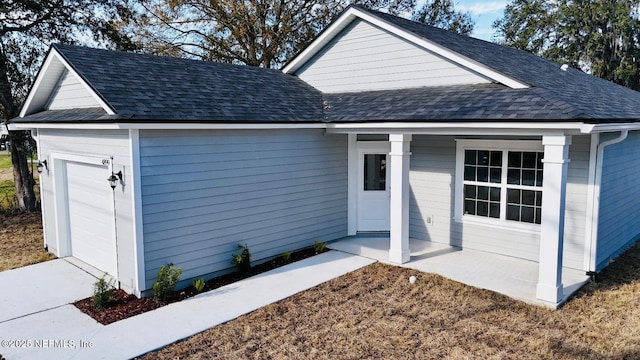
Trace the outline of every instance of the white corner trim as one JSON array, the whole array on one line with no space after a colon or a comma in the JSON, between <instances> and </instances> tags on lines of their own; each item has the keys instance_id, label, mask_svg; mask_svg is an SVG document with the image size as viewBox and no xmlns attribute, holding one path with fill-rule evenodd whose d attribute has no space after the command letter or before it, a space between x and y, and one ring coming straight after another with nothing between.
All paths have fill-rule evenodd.
<instances>
[{"instance_id":1,"label":"white corner trim","mask_svg":"<svg viewBox=\"0 0 640 360\"><path fill-rule=\"evenodd\" d=\"M85 89L85 90L89 92L99 105L110 115L116 114L114 110L92 89L89 85L71 66L58 52L55 48L52 48L43 65L25 102L19 115L21 117L31 114L34 109L31 109L34 98L38 92L53 62L58 62L64 66L69 73L76 77ZM48 93L47 98L49 99L52 93Z\"/></svg>"},{"instance_id":2,"label":"white corner trim","mask_svg":"<svg viewBox=\"0 0 640 360\"><path fill-rule=\"evenodd\" d=\"M56 252L56 257L63 257L71 255L69 240L69 229L68 219L64 216L67 212L67 206L68 202L67 197L66 176L66 169L63 162L55 159L53 156L50 156L48 165L51 169L52 179L53 208L54 228Z\"/></svg>"},{"instance_id":3,"label":"white corner trim","mask_svg":"<svg viewBox=\"0 0 640 360\"><path fill-rule=\"evenodd\" d=\"M416 45L439 55L457 64L495 81L514 89L530 88L530 85L508 76L488 67L485 65L452 51L447 48L416 35L410 33L398 27L388 23L374 16L355 8L351 8L344 13L320 36L315 40L298 56L287 65L282 71L288 74L294 73L310 60L332 39L351 22L357 17L393 34Z\"/></svg>"},{"instance_id":4,"label":"white corner trim","mask_svg":"<svg viewBox=\"0 0 640 360\"><path fill-rule=\"evenodd\" d=\"M133 242L134 256L136 263L134 269L136 284L134 290L136 296L140 297L145 288L145 272L144 249L143 214L142 207L142 190L140 168L140 155L139 130L129 130L130 162L130 166L131 170L129 175L132 183L132 205L133 203L132 213L133 217L132 221L133 225Z\"/></svg>"},{"instance_id":5,"label":"white corner trim","mask_svg":"<svg viewBox=\"0 0 640 360\"><path fill-rule=\"evenodd\" d=\"M595 198L599 193L599 189L596 189L596 167L598 146L600 141L600 133L591 134L588 172L587 195L587 201L585 217L585 231L584 248L583 271L595 271L595 261L596 251L596 246L595 241L597 237L592 236L593 229L592 223L597 220L594 213L595 209Z\"/></svg>"},{"instance_id":6,"label":"white corner trim","mask_svg":"<svg viewBox=\"0 0 640 360\"><path fill-rule=\"evenodd\" d=\"M349 134L348 137L348 232L347 236L353 236L357 234L357 199L359 166L357 136L356 134Z\"/></svg>"},{"instance_id":7,"label":"white corner trim","mask_svg":"<svg viewBox=\"0 0 640 360\"><path fill-rule=\"evenodd\" d=\"M46 218L47 212L46 208L43 204L43 198L45 193L43 190L43 182L47 180L50 176L50 170L46 169L42 174L40 174L38 183L41 201L40 199L41 216L43 235L43 248L47 246L48 242L48 231ZM35 140L36 144L36 148L37 154L43 154L41 147L39 132L36 130L31 130L31 137ZM51 159L45 159L49 165L47 167L51 166ZM42 157L38 156L38 161L41 161Z\"/></svg>"}]
</instances>

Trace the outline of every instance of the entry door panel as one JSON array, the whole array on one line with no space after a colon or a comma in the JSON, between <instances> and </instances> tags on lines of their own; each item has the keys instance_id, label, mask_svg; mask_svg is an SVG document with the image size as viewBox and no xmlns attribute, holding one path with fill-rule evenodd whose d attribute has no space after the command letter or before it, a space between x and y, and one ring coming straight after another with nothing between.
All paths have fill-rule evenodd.
<instances>
[{"instance_id":1,"label":"entry door panel","mask_svg":"<svg viewBox=\"0 0 640 360\"><path fill-rule=\"evenodd\" d=\"M376 146L372 144L368 144L359 149L358 196L358 231L389 231L390 205L389 180L389 147L388 143L383 143Z\"/></svg>"}]
</instances>

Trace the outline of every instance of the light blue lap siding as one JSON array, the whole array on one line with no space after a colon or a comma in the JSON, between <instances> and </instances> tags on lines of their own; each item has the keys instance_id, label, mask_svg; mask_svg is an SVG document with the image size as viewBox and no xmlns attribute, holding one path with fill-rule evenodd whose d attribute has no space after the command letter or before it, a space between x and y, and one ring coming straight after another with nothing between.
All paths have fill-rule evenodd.
<instances>
[{"instance_id":1,"label":"light blue lap siding","mask_svg":"<svg viewBox=\"0 0 640 360\"><path fill-rule=\"evenodd\" d=\"M463 224L453 220L454 213L456 145L454 136L437 136L415 135L411 143L410 200L410 237L467 248L491 252L536 261L539 257L539 233L529 233L474 224ZM584 255L584 231L589 151L590 141L588 136L574 136L569 155L571 160L568 171L565 221L564 266L582 270ZM502 140L511 138L485 137L490 140ZM532 138L528 140L541 140Z\"/></svg>"},{"instance_id":2,"label":"light blue lap siding","mask_svg":"<svg viewBox=\"0 0 640 360\"><path fill-rule=\"evenodd\" d=\"M640 234L640 132L634 131L629 133L628 138L623 142L606 147L604 153L600 200L597 255L597 270L599 271L635 241ZM613 137L608 135L601 137L601 141L605 141Z\"/></svg>"},{"instance_id":3,"label":"light blue lap siding","mask_svg":"<svg viewBox=\"0 0 640 360\"><path fill-rule=\"evenodd\" d=\"M254 262L311 245L315 241L328 241L347 235L347 137L340 135L324 135L322 130L247 131L171 131L140 131L140 141L146 276L146 287L151 286L161 265L171 263L183 268L183 280L231 268L231 254L236 253L238 244L248 244Z\"/></svg>"}]
</instances>

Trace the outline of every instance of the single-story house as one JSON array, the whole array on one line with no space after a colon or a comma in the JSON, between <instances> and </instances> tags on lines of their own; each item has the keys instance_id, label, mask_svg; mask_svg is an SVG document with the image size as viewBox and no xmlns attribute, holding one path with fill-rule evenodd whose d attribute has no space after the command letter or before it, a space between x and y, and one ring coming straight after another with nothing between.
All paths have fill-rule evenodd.
<instances>
[{"instance_id":1,"label":"single-story house","mask_svg":"<svg viewBox=\"0 0 640 360\"><path fill-rule=\"evenodd\" d=\"M562 266L595 274L639 238L640 229L640 93L520 51L352 5L281 70L118 52L55 44L46 57L19 117L10 121L12 130L30 129L37 141L42 168L41 187L45 245L59 257L74 257L117 278L121 287L140 296L150 289L161 265L171 263L182 268L184 280L227 272L238 244L248 244L256 263L295 249L364 232L389 232L389 260L398 264L410 261L409 238L495 253L538 262L537 298L554 304L562 300Z\"/></svg>"}]
</instances>

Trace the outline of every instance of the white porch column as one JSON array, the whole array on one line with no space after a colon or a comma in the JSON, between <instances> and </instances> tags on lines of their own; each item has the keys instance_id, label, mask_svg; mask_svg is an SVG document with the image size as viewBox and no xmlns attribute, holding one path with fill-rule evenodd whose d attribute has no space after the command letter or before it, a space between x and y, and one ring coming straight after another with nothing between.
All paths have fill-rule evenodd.
<instances>
[{"instance_id":1,"label":"white porch column","mask_svg":"<svg viewBox=\"0 0 640 360\"><path fill-rule=\"evenodd\" d=\"M564 135L554 135L552 136L543 136L542 142L544 147L543 172L544 172L541 229L540 237L539 272L536 297L552 303L558 303L563 299L562 264L564 229L565 206L567 171L569 160L568 155L571 137Z\"/></svg>"},{"instance_id":2,"label":"white porch column","mask_svg":"<svg viewBox=\"0 0 640 360\"><path fill-rule=\"evenodd\" d=\"M403 134L390 134L389 139L391 147L390 158L390 237L389 262L400 264L410 261L409 233L409 184L410 154L410 143L413 135Z\"/></svg>"}]
</instances>

